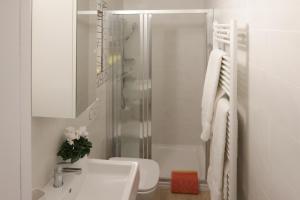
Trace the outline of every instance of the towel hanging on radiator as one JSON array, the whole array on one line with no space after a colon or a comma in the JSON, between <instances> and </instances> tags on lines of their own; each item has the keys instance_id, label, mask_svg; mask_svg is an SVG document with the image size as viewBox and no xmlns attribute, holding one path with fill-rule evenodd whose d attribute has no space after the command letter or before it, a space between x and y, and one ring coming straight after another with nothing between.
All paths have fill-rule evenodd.
<instances>
[{"instance_id":1,"label":"towel hanging on radiator","mask_svg":"<svg viewBox=\"0 0 300 200\"><path fill-rule=\"evenodd\" d=\"M214 107L216 96L219 81L221 66L222 58L225 54L225 52L221 50L217 49L215 49L211 52L210 56L206 74L203 92L202 103L202 129L201 138L203 141L207 141L210 139L211 135L211 128L214 111Z\"/></svg>"},{"instance_id":2,"label":"towel hanging on radiator","mask_svg":"<svg viewBox=\"0 0 300 200\"><path fill-rule=\"evenodd\" d=\"M211 194L211 200L222 200L223 176L224 161L225 157L226 135L228 119L229 103L228 99L223 97L219 100L217 104L216 113L214 117L212 132L213 132L211 148L210 157L210 165L208 171L208 184Z\"/></svg>"}]
</instances>

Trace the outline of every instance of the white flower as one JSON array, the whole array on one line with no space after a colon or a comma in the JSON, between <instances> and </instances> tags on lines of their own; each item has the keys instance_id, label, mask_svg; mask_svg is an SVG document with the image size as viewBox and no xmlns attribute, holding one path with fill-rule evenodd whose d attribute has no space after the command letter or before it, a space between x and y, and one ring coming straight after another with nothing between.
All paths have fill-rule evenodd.
<instances>
[{"instance_id":1,"label":"white flower","mask_svg":"<svg viewBox=\"0 0 300 200\"><path fill-rule=\"evenodd\" d=\"M70 145L74 145L74 141L69 139L67 139L68 144Z\"/></svg>"},{"instance_id":2,"label":"white flower","mask_svg":"<svg viewBox=\"0 0 300 200\"><path fill-rule=\"evenodd\" d=\"M87 137L88 136L88 132L86 127L84 126L81 127L76 131L79 136L83 137Z\"/></svg>"},{"instance_id":3,"label":"white flower","mask_svg":"<svg viewBox=\"0 0 300 200\"><path fill-rule=\"evenodd\" d=\"M66 139L67 139L69 143L74 142L72 141L76 139L77 141L80 137L77 132L76 132L74 127L70 127L66 128L64 133L66 137Z\"/></svg>"}]
</instances>

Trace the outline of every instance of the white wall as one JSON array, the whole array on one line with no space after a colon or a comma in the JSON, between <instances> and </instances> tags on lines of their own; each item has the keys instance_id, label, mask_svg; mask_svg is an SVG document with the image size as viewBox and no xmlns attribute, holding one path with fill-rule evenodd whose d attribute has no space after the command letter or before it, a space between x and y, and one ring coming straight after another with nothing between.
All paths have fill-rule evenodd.
<instances>
[{"instance_id":1,"label":"white wall","mask_svg":"<svg viewBox=\"0 0 300 200\"><path fill-rule=\"evenodd\" d=\"M33 175L32 179L33 188L42 187L47 183L52 175L57 159L56 154L60 145L64 139L63 132L64 128L71 126L88 126L89 136L93 144L93 147L91 151L90 157L97 158L106 158L108 146L106 144L107 139L106 136L106 85L102 85L97 91L97 97L101 100L96 105L97 118L93 121L89 121L89 109L82 113L78 118L73 120L65 119L43 118L32 118L32 165ZM111 0L107 1L110 9L122 9L122 0Z\"/></svg>"},{"instance_id":2,"label":"white wall","mask_svg":"<svg viewBox=\"0 0 300 200\"><path fill-rule=\"evenodd\" d=\"M118 10L123 9L123 0L108 0L104 1L108 4L108 9Z\"/></svg>"},{"instance_id":3,"label":"white wall","mask_svg":"<svg viewBox=\"0 0 300 200\"><path fill-rule=\"evenodd\" d=\"M240 128L239 175L241 188L240 189L241 195L239 199L248 200L280 200L285 199L294 200L299 199L300 161L299 157L300 149L299 125L300 109L300 81L299 77L300 69L300 61L299 57L300 47L300 31L299 12L300 2L293 0L282 1L278 0L230 0L226 1L218 0L207 0L207 8L216 8L216 19L221 22L227 22L234 18L240 21L249 23L249 53L239 49L239 78ZM249 59L248 65L245 57L248 53Z\"/></svg>"},{"instance_id":4,"label":"white wall","mask_svg":"<svg viewBox=\"0 0 300 200\"><path fill-rule=\"evenodd\" d=\"M124 9L128 10L129 9L149 9L147 10L154 9L192 9L203 8L204 4L204 0L157 0L124 0Z\"/></svg>"}]
</instances>

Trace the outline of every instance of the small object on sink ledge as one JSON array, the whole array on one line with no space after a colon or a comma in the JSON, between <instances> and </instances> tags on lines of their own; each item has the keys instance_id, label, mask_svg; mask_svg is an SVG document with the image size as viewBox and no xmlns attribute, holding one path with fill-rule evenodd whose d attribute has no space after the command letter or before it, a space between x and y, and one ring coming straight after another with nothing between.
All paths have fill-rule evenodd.
<instances>
[{"instance_id":1,"label":"small object on sink ledge","mask_svg":"<svg viewBox=\"0 0 300 200\"><path fill-rule=\"evenodd\" d=\"M46 200L45 193L45 192L40 189L35 189L33 190L32 191L32 200Z\"/></svg>"}]
</instances>

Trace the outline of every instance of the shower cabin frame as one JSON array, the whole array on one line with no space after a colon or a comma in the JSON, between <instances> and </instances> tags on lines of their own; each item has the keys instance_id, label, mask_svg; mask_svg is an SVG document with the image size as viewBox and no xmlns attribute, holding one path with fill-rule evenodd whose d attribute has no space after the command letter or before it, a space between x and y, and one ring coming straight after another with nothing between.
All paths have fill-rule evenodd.
<instances>
[{"instance_id":1,"label":"shower cabin frame","mask_svg":"<svg viewBox=\"0 0 300 200\"><path fill-rule=\"evenodd\" d=\"M205 62L207 65L208 56L212 48L212 30L214 17L214 13L213 9L185 9L183 10L124 10L104 11L108 14L115 15L139 15L140 19L140 45L141 65L146 73L141 74L140 80L146 80L142 85L142 91L141 103L142 113L140 116L141 123L140 124L140 134L139 157L142 158L151 159L152 157L151 151L152 141L151 125L152 121L152 111L151 113L152 95L151 93L152 89L152 50L151 46L152 42L152 29L151 24L152 16L157 15L163 15L186 14L202 14L206 15L207 32L206 33L207 45L206 58ZM120 141L121 133L117 133L113 131L112 136L113 142L113 156L121 156L121 143ZM205 144L206 154L206 172L208 168L209 154L209 145ZM144 92L146 88L151 88L149 93ZM117 132L120 132L119 128L117 128ZM200 131L199 133L199 139L200 137ZM94 12L92 11L86 11L89 12Z\"/></svg>"}]
</instances>

